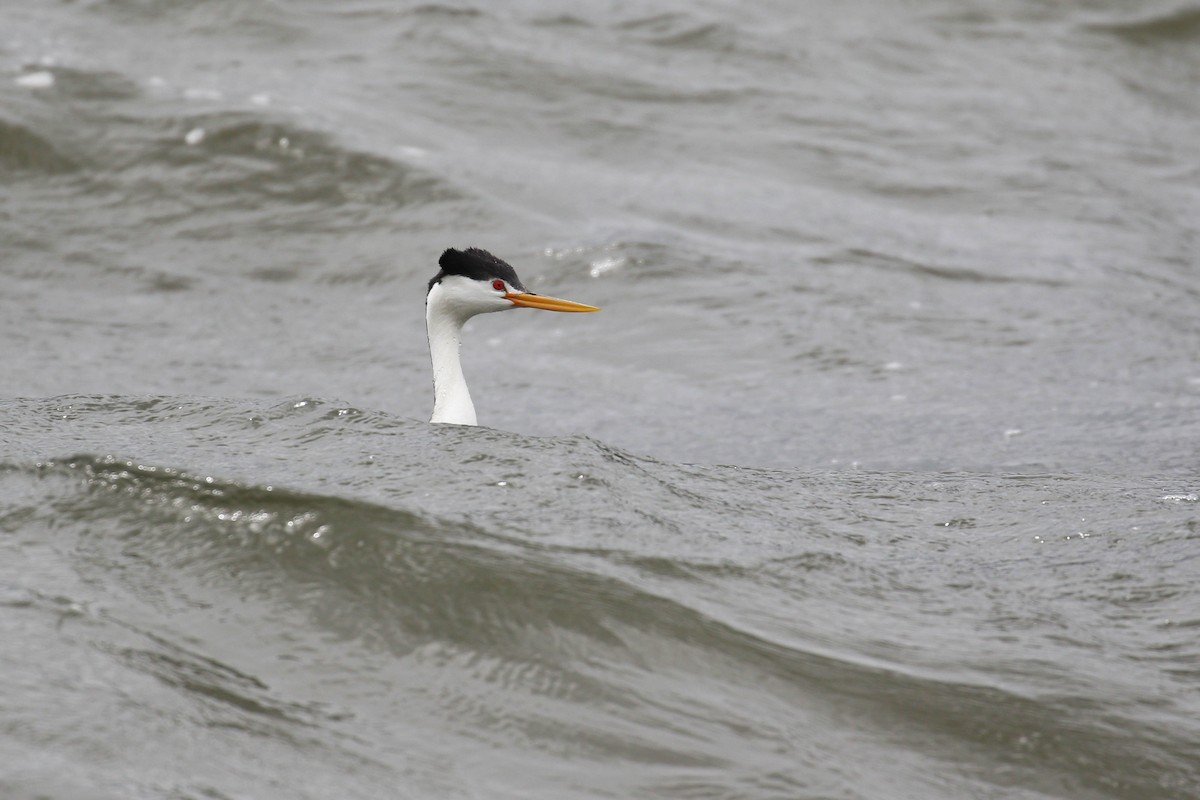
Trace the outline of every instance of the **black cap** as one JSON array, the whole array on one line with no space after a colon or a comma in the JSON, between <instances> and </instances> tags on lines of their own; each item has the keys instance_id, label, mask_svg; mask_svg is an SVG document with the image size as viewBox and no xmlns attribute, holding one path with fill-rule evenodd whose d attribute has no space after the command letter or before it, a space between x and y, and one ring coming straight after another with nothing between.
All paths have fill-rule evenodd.
<instances>
[{"instance_id":1,"label":"black cap","mask_svg":"<svg viewBox=\"0 0 1200 800\"><path fill-rule=\"evenodd\" d=\"M523 292L527 291L512 266L485 250L477 248L469 248L464 251L450 248L443 252L439 260L440 272L429 281L429 290L446 275L460 275L473 280L484 281L500 278L516 290Z\"/></svg>"}]
</instances>

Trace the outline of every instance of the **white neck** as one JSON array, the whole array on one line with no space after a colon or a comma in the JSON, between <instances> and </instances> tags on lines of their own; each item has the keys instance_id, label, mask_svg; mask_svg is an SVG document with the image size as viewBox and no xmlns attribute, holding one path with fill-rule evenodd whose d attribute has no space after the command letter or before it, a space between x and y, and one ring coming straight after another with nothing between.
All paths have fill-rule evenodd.
<instances>
[{"instance_id":1,"label":"white neck","mask_svg":"<svg viewBox=\"0 0 1200 800\"><path fill-rule=\"evenodd\" d=\"M433 370L435 401L431 422L465 425L477 425L477 417L462 370L460 357L461 333L465 319L434 303L427 303L427 330Z\"/></svg>"}]
</instances>

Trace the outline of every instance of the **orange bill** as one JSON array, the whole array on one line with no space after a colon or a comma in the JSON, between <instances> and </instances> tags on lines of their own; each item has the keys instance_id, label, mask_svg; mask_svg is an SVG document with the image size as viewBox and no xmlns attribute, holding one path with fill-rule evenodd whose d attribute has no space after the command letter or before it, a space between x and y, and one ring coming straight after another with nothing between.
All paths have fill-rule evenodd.
<instances>
[{"instance_id":1,"label":"orange bill","mask_svg":"<svg viewBox=\"0 0 1200 800\"><path fill-rule=\"evenodd\" d=\"M510 293L503 296L517 306L553 311L566 312L593 312L601 310L596 307L561 299L529 293Z\"/></svg>"}]
</instances>

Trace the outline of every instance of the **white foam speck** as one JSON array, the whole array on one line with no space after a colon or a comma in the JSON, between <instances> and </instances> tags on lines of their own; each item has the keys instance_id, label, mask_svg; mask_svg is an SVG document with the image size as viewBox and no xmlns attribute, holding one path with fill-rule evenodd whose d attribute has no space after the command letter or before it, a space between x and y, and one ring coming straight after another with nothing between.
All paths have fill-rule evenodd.
<instances>
[{"instance_id":1,"label":"white foam speck","mask_svg":"<svg viewBox=\"0 0 1200 800\"><path fill-rule=\"evenodd\" d=\"M903 369L904 366L902 362L896 361L891 361L884 364L883 367L884 370L893 371L897 371Z\"/></svg>"},{"instance_id":2,"label":"white foam speck","mask_svg":"<svg viewBox=\"0 0 1200 800\"><path fill-rule=\"evenodd\" d=\"M222 99L222 93L214 89L196 88L188 88L183 91L183 98L190 100L206 100L213 101Z\"/></svg>"},{"instance_id":3,"label":"white foam speck","mask_svg":"<svg viewBox=\"0 0 1200 800\"><path fill-rule=\"evenodd\" d=\"M270 95L266 93L256 93L249 98L249 101L253 104L259 106L267 106L271 104L272 100Z\"/></svg>"},{"instance_id":4,"label":"white foam speck","mask_svg":"<svg viewBox=\"0 0 1200 800\"><path fill-rule=\"evenodd\" d=\"M1195 502L1200 501L1200 496L1194 493L1190 493L1188 494L1171 494L1165 495L1160 499L1165 502L1181 503L1184 502Z\"/></svg>"},{"instance_id":5,"label":"white foam speck","mask_svg":"<svg viewBox=\"0 0 1200 800\"><path fill-rule=\"evenodd\" d=\"M55 78L52 72L46 71L38 71L21 75L15 79L15 83L19 86L27 88L48 88L53 86L55 82Z\"/></svg>"},{"instance_id":6,"label":"white foam speck","mask_svg":"<svg viewBox=\"0 0 1200 800\"><path fill-rule=\"evenodd\" d=\"M204 140L206 133L204 129L197 127L189 131L184 138L185 143L189 145L196 145L200 143Z\"/></svg>"},{"instance_id":7,"label":"white foam speck","mask_svg":"<svg viewBox=\"0 0 1200 800\"><path fill-rule=\"evenodd\" d=\"M606 273L623 266L626 262L625 257L613 257L599 260L592 262L590 270L591 277L597 278Z\"/></svg>"}]
</instances>

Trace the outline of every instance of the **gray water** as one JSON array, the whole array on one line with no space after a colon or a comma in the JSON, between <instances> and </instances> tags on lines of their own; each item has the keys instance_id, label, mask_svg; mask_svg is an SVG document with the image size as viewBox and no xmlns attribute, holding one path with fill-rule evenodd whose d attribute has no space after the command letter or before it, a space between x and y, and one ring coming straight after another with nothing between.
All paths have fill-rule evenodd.
<instances>
[{"instance_id":1,"label":"gray water","mask_svg":"<svg viewBox=\"0 0 1200 800\"><path fill-rule=\"evenodd\" d=\"M441 4L111 0L0 6L0 794L7 798L1197 798L1200 786L1200 6L1184 2L590 3ZM423 293L447 246L487 248L513 264L531 289L604 307L600 315L507 312L471 321L463 357L483 428L433 426Z\"/></svg>"}]
</instances>

